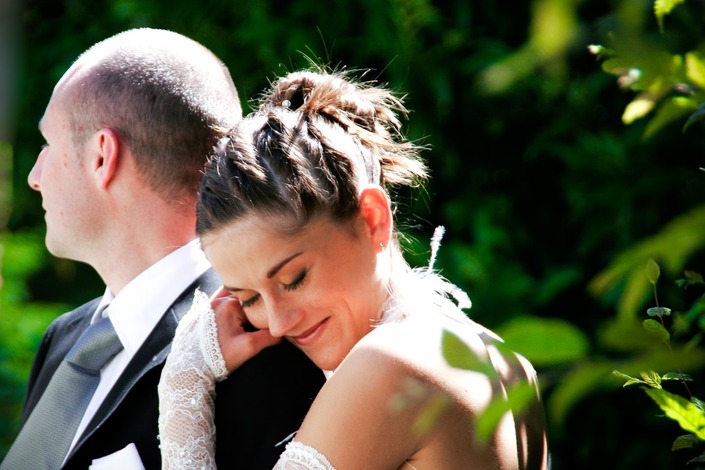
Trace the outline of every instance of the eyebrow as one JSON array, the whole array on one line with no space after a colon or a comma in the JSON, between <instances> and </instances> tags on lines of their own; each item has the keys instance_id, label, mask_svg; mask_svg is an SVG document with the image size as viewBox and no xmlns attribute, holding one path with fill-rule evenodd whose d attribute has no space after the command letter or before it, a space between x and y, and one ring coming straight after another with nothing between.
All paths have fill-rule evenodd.
<instances>
[{"instance_id":1,"label":"eyebrow","mask_svg":"<svg viewBox=\"0 0 705 470\"><path fill-rule=\"evenodd\" d=\"M285 265L303 253L303 251L300 251L286 258L278 263L269 270L266 275L269 280L276 275ZM244 289L239 288L224 286L225 289L231 292L241 291Z\"/></svg>"}]
</instances>

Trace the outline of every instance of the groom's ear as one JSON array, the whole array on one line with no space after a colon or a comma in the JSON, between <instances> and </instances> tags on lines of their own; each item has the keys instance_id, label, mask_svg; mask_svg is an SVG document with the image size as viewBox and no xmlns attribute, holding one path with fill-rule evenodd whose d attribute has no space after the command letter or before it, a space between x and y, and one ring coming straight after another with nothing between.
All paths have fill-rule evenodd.
<instances>
[{"instance_id":1,"label":"groom's ear","mask_svg":"<svg viewBox=\"0 0 705 470\"><path fill-rule=\"evenodd\" d=\"M120 140L116 132L109 128L103 128L98 130L92 138L92 143L91 162L93 174L97 185L102 189L106 189L114 179L117 174L120 156Z\"/></svg>"}]
</instances>

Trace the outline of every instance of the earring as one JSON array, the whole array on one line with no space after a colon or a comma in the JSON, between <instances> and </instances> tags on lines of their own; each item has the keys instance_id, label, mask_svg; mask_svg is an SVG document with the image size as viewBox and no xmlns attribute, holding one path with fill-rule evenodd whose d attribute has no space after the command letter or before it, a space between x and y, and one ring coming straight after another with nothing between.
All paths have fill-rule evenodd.
<instances>
[{"instance_id":1,"label":"earring","mask_svg":"<svg viewBox=\"0 0 705 470\"><path fill-rule=\"evenodd\" d=\"M380 240L379 245L381 249L382 250L386 249L385 248L384 242L381 242Z\"/></svg>"}]
</instances>

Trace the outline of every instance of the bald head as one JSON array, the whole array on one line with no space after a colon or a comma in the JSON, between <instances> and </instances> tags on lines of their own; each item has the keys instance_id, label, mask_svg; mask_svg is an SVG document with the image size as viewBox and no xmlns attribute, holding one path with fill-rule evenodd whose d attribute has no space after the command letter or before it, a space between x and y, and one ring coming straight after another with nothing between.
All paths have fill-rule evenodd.
<instances>
[{"instance_id":1,"label":"bald head","mask_svg":"<svg viewBox=\"0 0 705 470\"><path fill-rule=\"evenodd\" d=\"M54 94L62 97L59 104L67 111L78 146L98 129L109 128L116 132L133 153L137 167L147 183L167 200L178 200L195 195L203 166L207 157L223 130L232 127L241 117L242 111L234 83L225 65L209 50L195 41L170 31L142 28L125 31L96 44L80 56L56 86Z\"/></svg>"}]
</instances>

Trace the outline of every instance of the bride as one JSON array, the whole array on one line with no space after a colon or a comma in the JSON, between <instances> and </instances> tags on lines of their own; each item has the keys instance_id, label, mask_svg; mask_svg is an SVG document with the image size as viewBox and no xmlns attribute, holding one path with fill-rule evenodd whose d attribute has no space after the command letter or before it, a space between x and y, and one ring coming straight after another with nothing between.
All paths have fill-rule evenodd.
<instances>
[{"instance_id":1,"label":"bride","mask_svg":"<svg viewBox=\"0 0 705 470\"><path fill-rule=\"evenodd\" d=\"M401 136L399 116L406 115L401 101L383 87L358 82L343 73L315 70L292 73L276 81L258 109L228 133L206 168L199 199L197 228L203 248L225 285L211 301L201 294L180 325L160 383L160 436L164 468L214 468L213 385L262 349L285 339L303 350L329 377L293 440L286 447L276 469L429 469L547 469L546 436L534 370L525 359L508 351L493 333L467 318L461 309L464 295L430 269L411 269L403 257L395 230L390 188L416 184L426 177L425 167L418 157L418 148ZM518 383L532 387L533 404L518 411L507 411L487 438L478 433L477 419L493 400L503 400ZM449 365L442 351L442 339L450 335L463 343L476 367L458 368Z\"/></svg>"}]
</instances>

